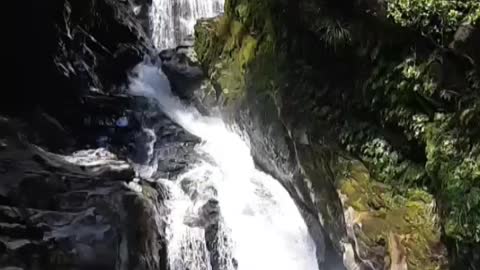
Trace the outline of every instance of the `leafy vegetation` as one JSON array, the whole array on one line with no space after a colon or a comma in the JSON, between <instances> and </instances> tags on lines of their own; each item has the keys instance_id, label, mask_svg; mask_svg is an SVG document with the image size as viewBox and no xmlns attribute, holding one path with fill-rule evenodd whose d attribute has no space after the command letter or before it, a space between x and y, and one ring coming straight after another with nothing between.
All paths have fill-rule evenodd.
<instances>
[{"instance_id":1,"label":"leafy vegetation","mask_svg":"<svg viewBox=\"0 0 480 270\"><path fill-rule=\"evenodd\" d=\"M367 191L369 204L380 205L385 208L404 209L418 202L412 194L427 194L431 202L434 197L438 207L434 209L439 214L443 237L452 241L454 253L464 249L480 248L480 124L480 82L479 70L476 62L464 59L471 56L455 54L448 46L461 25L480 27L480 0L388 0L387 16L395 23L394 28L400 41L396 44L395 37L378 35L360 21L353 22L343 17L315 16L329 11L316 6L318 1L304 0L299 4L306 17L300 26L295 20L293 32L284 31L290 21L282 17L278 7L271 1L232 0L227 2L226 16L215 26L202 27L197 32L202 34L197 40L197 52L214 80L219 83L227 99L237 99L248 91L258 97L263 92L273 97L278 108L288 120L305 122L313 138L326 144L340 144L346 151L366 164L373 179L388 187L388 195L376 189ZM354 207L364 207L354 200L362 192L349 186L353 182L346 182L345 190ZM473 265L480 261L471 257L461 259ZM423 251L415 255L415 264L422 261ZM307 31L304 37L299 29ZM336 137L330 141L329 133Z\"/></svg>"},{"instance_id":2,"label":"leafy vegetation","mask_svg":"<svg viewBox=\"0 0 480 270\"><path fill-rule=\"evenodd\" d=\"M431 38L440 44L445 44L450 41L454 33L461 24L478 24L480 21L480 2L473 0L388 0L388 15L397 23L405 27L411 27L419 30L422 34Z\"/></svg>"},{"instance_id":3,"label":"leafy vegetation","mask_svg":"<svg viewBox=\"0 0 480 270\"><path fill-rule=\"evenodd\" d=\"M365 85L365 93L373 110L379 114L382 126L392 126L401 131L408 141L418 144L425 149L425 159L424 170L430 179L424 180L426 176L417 170L418 174L409 174L410 180L399 182L405 184L427 185L432 191L436 191L440 199L446 235L459 240L469 242L480 242L480 169L480 146L478 134L480 92L477 83L478 77L473 70L466 73L462 77L457 79L463 87L454 90L448 88L439 81L445 78L435 76L435 67L440 56L435 52L424 60L411 55L398 64L388 63L380 64ZM371 164L378 170L377 176L384 181L403 179L398 173L412 167L398 151L384 140L374 139L360 144L363 145L359 151L363 159ZM352 141L362 142L358 139Z\"/></svg>"}]
</instances>

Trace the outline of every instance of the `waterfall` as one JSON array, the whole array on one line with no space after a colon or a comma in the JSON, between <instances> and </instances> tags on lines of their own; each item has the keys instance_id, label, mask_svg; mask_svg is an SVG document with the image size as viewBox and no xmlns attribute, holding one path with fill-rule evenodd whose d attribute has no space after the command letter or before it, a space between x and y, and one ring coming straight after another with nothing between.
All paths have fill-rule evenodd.
<instances>
[{"instance_id":1,"label":"waterfall","mask_svg":"<svg viewBox=\"0 0 480 270\"><path fill-rule=\"evenodd\" d=\"M223 0L153 0L150 17L152 28L152 36L154 43L158 49L165 49L175 47L193 36L195 23L198 19L203 18L213 17L219 14L223 11Z\"/></svg>"},{"instance_id":2,"label":"waterfall","mask_svg":"<svg viewBox=\"0 0 480 270\"><path fill-rule=\"evenodd\" d=\"M170 210L167 229L168 243L168 258L171 270L235 270L263 270L267 269L284 270L318 270L315 246L306 224L293 200L285 189L274 178L256 169L247 141L219 118L202 116L195 108L185 105L171 93L168 81L158 67L150 64L141 64L136 67L130 83L130 90L133 95L142 95L156 100L160 109L184 129L202 139L202 143L197 146L198 160L184 173L175 179L157 179L169 188L171 194L167 203Z\"/></svg>"}]
</instances>

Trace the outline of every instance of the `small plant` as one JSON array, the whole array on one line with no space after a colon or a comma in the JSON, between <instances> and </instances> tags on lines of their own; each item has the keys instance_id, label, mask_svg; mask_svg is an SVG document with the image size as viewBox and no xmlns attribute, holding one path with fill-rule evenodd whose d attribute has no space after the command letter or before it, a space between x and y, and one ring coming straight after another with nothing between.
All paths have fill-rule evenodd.
<instances>
[{"instance_id":1,"label":"small plant","mask_svg":"<svg viewBox=\"0 0 480 270\"><path fill-rule=\"evenodd\" d=\"M350 43L352 38L348 26L341 22L341 21L329 19L324 19L321 23L316 32L323 32L322 39L327 46L327 47L331 48L335 51L344 46Z\"/></svg>"}]
</instances>

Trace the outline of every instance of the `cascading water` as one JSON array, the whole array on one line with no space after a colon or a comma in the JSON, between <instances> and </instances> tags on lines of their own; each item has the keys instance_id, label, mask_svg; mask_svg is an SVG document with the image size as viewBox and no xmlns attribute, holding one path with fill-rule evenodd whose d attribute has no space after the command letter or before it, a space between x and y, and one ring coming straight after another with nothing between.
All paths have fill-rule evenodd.
<instances>
[{"instance_id":1,"label":"cascading water","mask_svg":"<svg viewBox=\"0 0 480 270\"><path fill-rule=\"evenodd\" d=\"M213 17L219 14L223 11L224 0L153 0L152 5L151 13L152 37L155 45L160 49L166 49L175 47L193 35L194 30L194 26L197 20L201 18Z\"/></svg>"},{"instance_id":2,"label":"cascading water","mask_svg":"<svg viewBox=\"0 0 480 270\"><path fill-rule=\"evenodd\" d=\"M160 179L170 190L168 225L167 231L169 264L172 270L216 270L263 270L267 269L284 270L319 270L315 249L315 244L297 207L285 189L272 177L256 169L247 143L220 119L202 116L196 109L185 105L171 93L168 81L158 67L148 64L141 64L135 68L135 76L131 78L130 90L132 94L146 96L154 99L158 102L159 108L184 129L197 136L203 141L196 149L199 158L188 170L176 179ZM213 232L215 236L213 240L208 235ZM209 246L213 241L214 247Z\"/></svg>"}]
</instances>

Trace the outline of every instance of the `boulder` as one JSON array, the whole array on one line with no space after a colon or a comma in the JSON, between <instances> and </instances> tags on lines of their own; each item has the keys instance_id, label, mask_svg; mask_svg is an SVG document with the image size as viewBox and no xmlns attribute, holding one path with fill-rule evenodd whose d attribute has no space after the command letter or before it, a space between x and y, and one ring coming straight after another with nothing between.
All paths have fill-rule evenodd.
<instances>
[{"instance_id":1,"label":"boulder","mask_svg":"<svg viewBox=\"0 0 480 270\"><path fill-rule=\"evenodd\" d=\"M2 139L5 143L5 147L0 153L0 169L1 173L0 194L0 245L2 252L0 259L0 267L18 267L24 269L57 269L61 268L88 269L165 269L164 241L161 224L154 217L161 216L164 207L159 193L146 182L141 182L142 191L132 190L126 183L133 181L134 174L133 169L127 162L120 160L114 154L102 149L79 152L71 155L62 155L49 152L36 145L32 145L16 136L3 135ZM15 130L14 121L9 120L8 129Z\"/></svg>"}]
</instances>

